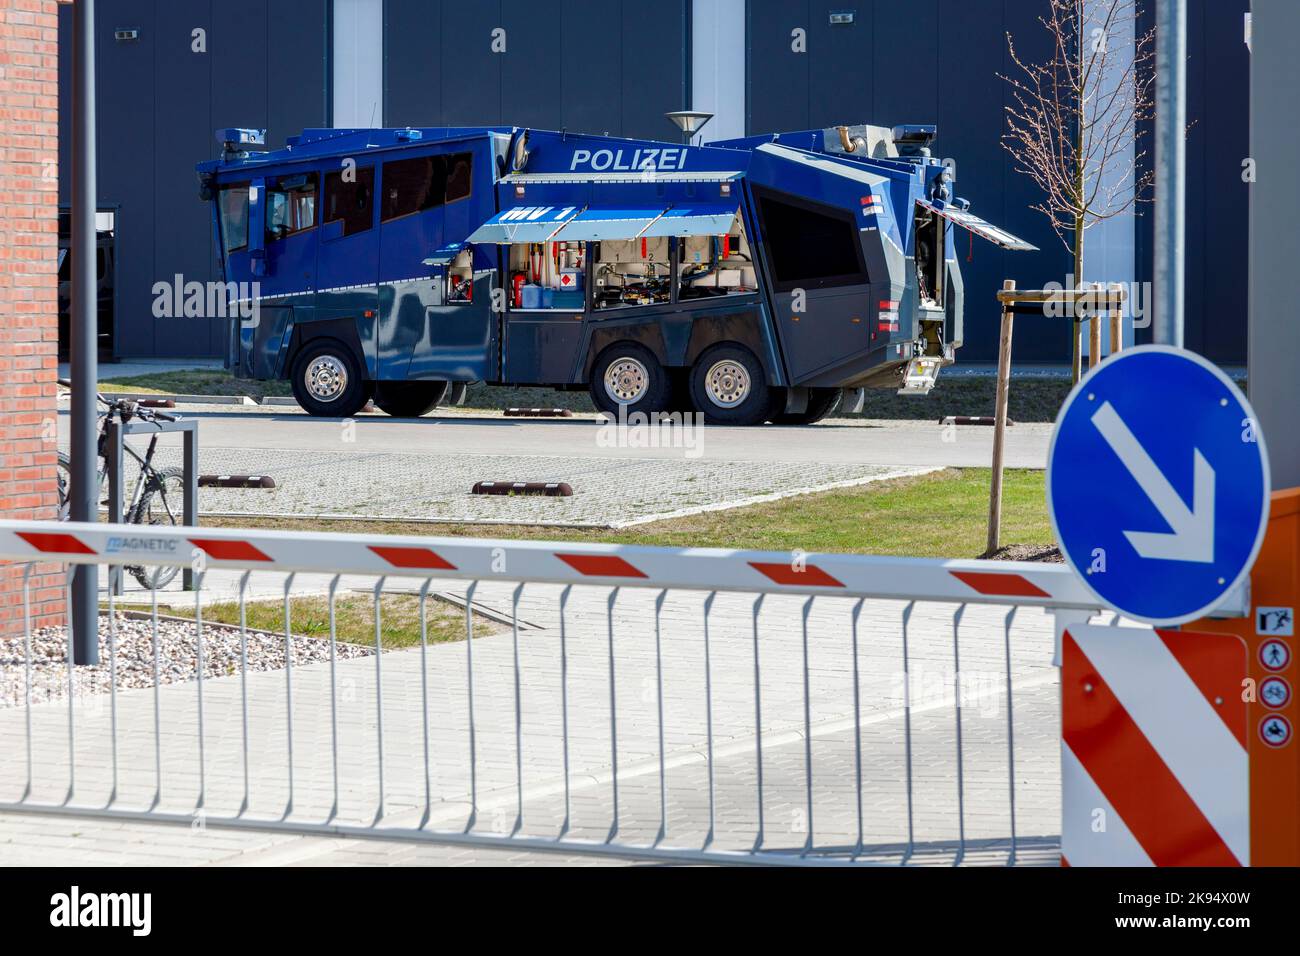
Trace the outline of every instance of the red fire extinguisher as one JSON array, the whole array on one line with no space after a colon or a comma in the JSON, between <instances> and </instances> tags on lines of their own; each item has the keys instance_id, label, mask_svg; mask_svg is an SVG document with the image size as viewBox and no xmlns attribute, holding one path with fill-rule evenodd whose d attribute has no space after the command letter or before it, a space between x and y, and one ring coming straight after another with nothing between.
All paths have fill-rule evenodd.
<instances>
[{"instance_id":1,"label":"red fire extinguisher","mask_svg":"<svg viewBox=\"0 0 1300 956\"><path fill-rule=\"evenodd\" d=\"M515 272L512 276L512 305L517 308L522 308L522 291L527 279L525 272Z\"/></svg>"}]
</instances>

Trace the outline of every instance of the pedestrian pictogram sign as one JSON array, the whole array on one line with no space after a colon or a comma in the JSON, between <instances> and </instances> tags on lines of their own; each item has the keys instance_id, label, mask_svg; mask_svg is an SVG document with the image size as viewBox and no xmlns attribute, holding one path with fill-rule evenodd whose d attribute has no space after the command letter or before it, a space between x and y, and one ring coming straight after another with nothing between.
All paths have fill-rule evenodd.
<instances>
[{"instance_id":1,"label":"pedestrian pictogram sign","mask_svg":"<svg viewBox=\"0 0 1300 956\"><path fill-rule=\"evenodd\" d=\"M1270 640L1263 643L1259 649L1259 659L1261 664L1270 671L1281 671L1287 668L1291 660L1291 651L1286 642L1279 640Z\"/></svg>"},{"instance_id":2,"label":"pedestrian pictogram sign","mask_svg":"<svg viewBox=\"0 0 1300 956\"><path fill-rule=\"evenodd\" d=\"M1144 346L1118 354L1092 369L1071 393L1058 416L1049 453L1047 479L1049 514L1063 555L1099 600L1130 618L1154 624L1181 624L1212 612L1248 575L1261 545L1267 523L1270 492L1266 450L1251 407L1238 388L1218 368L1196 354L1165 346Z\"/></svg>"}]
</instances>

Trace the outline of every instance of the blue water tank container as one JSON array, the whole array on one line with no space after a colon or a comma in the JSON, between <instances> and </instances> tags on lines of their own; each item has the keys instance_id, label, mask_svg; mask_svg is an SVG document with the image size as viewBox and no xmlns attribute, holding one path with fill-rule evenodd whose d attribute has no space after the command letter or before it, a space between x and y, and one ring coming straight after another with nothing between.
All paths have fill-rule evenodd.
<instances>
[{"instance_id":1,"label":"blue water tank container","mask_svg":"<svg viewBox=\"0 0 1300 956\"><path fill-rule=\"evenodd\" d=\"M521 290L521 307L525 309L537 309L543 307L543 287L537 284L525 284Z\"/></svg>"}]
</instances>

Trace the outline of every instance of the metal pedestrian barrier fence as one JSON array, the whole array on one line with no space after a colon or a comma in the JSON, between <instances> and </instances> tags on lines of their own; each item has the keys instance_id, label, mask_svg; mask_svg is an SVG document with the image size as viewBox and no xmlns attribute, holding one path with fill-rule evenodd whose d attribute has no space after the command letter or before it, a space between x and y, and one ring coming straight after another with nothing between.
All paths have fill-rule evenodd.
<instances>
[{"instance_id":1,"label":"metal pedestrian barrier fence","mask_svg":"<svg viewBox=\"0 0 1300 956\"><path fill-rule=\"evenodd\" d=\"M519 541L0 521L0 559L24 563L25 581L82 563L191 569L195 588L102 594L99 666L75 666L67 629L33 627L28 586L18 635L0 645L0 810L427 843L466 847L701 863L834 864L1056 863L1060 855L1059 694L1053 656L1060 627L1100 610L1080 582L1062 565Z\"/></svg>"}]
</instances>

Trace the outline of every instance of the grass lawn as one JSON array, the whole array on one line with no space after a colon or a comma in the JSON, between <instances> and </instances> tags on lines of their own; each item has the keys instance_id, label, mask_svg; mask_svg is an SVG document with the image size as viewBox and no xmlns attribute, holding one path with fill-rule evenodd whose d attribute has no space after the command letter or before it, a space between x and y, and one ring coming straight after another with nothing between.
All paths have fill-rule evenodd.
<instances>
[{"instance_id":1,"label":"grass lawn","mask_svg":"<svg viewBox=\"0 0 1300 956\"><path fill-rule=\"evenodd\" d=\"M418 646L420 642L419 596L414 594L386 593L381 595L381 644L385 649ZM336 637L341 642L370 645L374 644L374 603L372 594L340 591L335 600ZM329 599L323 595L290 597L290 630L295 636L329 638ZM465 611L458 606L431 596L426 601L427 640L431 644L462 640L465 636ZM283 599L248 602L245 606L247 628L284 633ZM239 625L239 605L235 601L206 605L203 609L204 622ZM189 618L195 616L192 602L171 606L159 605L160 613ZM499 624L477 616L474 624L476 636L500 629ZM115 606L120 610L149 610L145 606L119 602Z\"/></svg>"},{"instance_id":2,"label":"grass lawn","mask_svg":"<svg viewBox=\"0 0 1300 956\"><path fill-rule=\"evenodd\" d=\"M923 476L898 479L721 511L665 520L619 530L540 528L526 525L506 526L265 518L204 518L205 526L250 527L343 532L618 543L686 547L721 547L754 550L857 553L952 558L976 558L984 552L990 473L988 469L949 469ZM1043 548L1052 547L1053 539L1045 504L1043 471L1009 470L1004 479L1002 544Z\"/></svg>"},{"instance_id":3,"label":"grass lawn","mask_svg":"<svg viewBox=\"0 0 1300 956\"><path fill-rule=\"evenodd\" d=\"M898 420L936 420L947 415L994 415L995 380L990 376L942 376L929 396L899 396L887 389L868 389L863 413L849 417ZM101 391L220 395L247 395L258 401L267 396L291 396L288 382L238 379L221 369L162 372L100 381ZM595 412L587 391L570 392L550 389L474 384L468 389L465 408L495 410L510 407L558 407L580 412ZM1014 422L1052 422L1070 388L1069 379L1017 377L1012 380L1008 413Z\"/></svg>"},{"instance_id":4,"label":"grass lawn","mask_svg":"<svg viewBox=\"0 0 1300 956\"><path fill-rule=\"evenodd\" d=\"M282 381L259 381L236 378L223 369L199 369L195 370L165 371L119 378L101 378L99 389L102 393L120 392L209 395L246 395L258 401L267 396L291 396L290 383ZM101 371L111 376L111 367Z\"/></svg>"}]
</instances>

